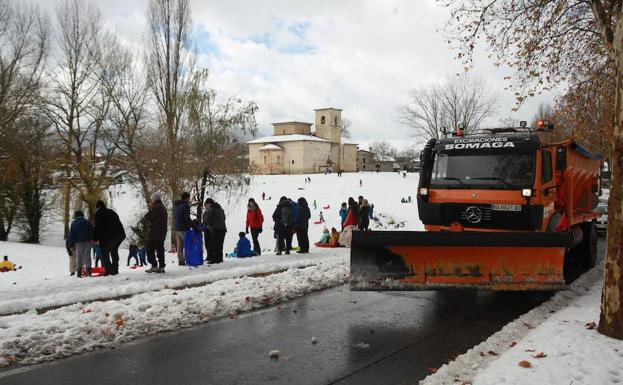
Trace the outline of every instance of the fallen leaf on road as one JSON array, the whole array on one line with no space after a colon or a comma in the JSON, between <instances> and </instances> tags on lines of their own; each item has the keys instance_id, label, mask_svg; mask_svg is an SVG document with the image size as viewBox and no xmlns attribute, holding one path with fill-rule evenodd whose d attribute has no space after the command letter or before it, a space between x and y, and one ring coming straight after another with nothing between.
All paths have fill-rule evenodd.
<instances>
[{"instance_id":1,"label":"fallen leaf on road","mask_svg":"<svg viewBox=\"0 0 623 385\"><path fill-rule=\"evenodd\" d=\"M534 326L526 322L523 322L524 326L525 326L529 329L534 329Z\"/></svg>"},{"instance_id":2,"label":"fallen leaf on road","mask_svg":"<svg viewBox=\"0 0 623 385\"><path fill-rule=\"evenodd\" d=\"M591 330L592 330L596 328L596 323L594 322L590 322L586 324L585 323L586 329Z\"/></svg>"},{"instance_id":3,"label":"fallen leaf on road","mask_svg":"<svg viewBox=\"0 0 623 385\"><path fill-rule=\"evenodd\" d=\"M489 351L488 354L492 356L498 356L498 354L494 351Z\"/></svg>"},{"instance_id":4,"label":"fallen leaf on road","mask_svg":"<svg viewBox=\"0 0 623 385\"><path fill-rule=\"evenodd\" d=\"M512 341L510 345L512 347L516 346L517 344L517 342L516 341Z\"/></svg>"},{"instance_id":5,"label":"fallen leaf on road","mask_svg":"<svg viewBox=\"0 0 623 385\"><path fill-rule=\"evenodd\" d=\"M124 327L125 322L122 316L119 316L119 317L115 319L116 328L119 329L123 327Z\"/></svg>"},{"instance_id":6,"label":"fallen leaf on road","mask_svg":"<svg viewBox=\"0 0 623 385\"><path fill-rule=\"evenodd\" d=\"M485 357L487 355L485 353L481 351L480 354L481 357Z\"/></svg>"},{"instance_id":7,"label":"fallen leaf on road","mask_svg":"<svg viewBox=\"0 0 623 385\"><path fill-rule=\"evenodd\" d=\"M530 368L532 367L531 363L525 360L523 360L519 362L519 366L525 368Z\"/></svg>"},{"instance_id":8,"label":"fallen leaf on road","mask_svg":"<svg viewBox=\"0 0 623 385\"><path fill-rule=\"evenodd\" d=\"M90 308L85 308L84 310L83 308L83 313L91 313L92 311L92 309Z\"/></svg>"},{"instance_id":9,"label":"fallen leaf on road","mask_svg":"<svg viewBox=\"0 0 623 385\"><path fill-rule=\"evenodd\" d=\"M438 368L429 367L428 369L427 369L429 373L433 374L437 372L438 370Z\"/></svg>"},{"instance_id":10,"label":"fallen leaf on road","mask_svg":"<svg viewBox=\"0 0 623 385\"><path fill-rule=\"evenodd\" d=\"M543 358L547 357L547 354L543 353L544 352L540 352L532 357L537 358Z\"/></svg>"},{"instance_id":11,"label":"fallen leaf on road","mask_svg":"<svg viewBox=\"0 0 623 385\"><path fill-rule=\"evenodd\" d=\"M535 352L535 349L525 349L525 352Z\"/></svg>"}]
</instances>

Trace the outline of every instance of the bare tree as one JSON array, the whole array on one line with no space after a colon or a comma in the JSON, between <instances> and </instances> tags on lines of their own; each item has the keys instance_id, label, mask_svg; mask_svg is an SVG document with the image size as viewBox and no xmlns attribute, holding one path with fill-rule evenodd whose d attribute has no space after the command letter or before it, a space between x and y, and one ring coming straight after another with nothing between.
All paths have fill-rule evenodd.
<instances>
[{"instance_id":1,"label":"bare tree","mask_svg":"<svg viewBox=\"0 0 623 385\"><path fill-rule=\"evenodd\" d=\"M101 45L106 36L103 30L99 10L90 3L84 3L77 0L65 0L57 7L58 33L58 50L55 68L50 75L51 85L46 101L47 105L45 110L65 148L64 164L66 176L64 218L66 233L68 228L70 192L71 187L77 191L81 199L88 206L90 217L94 215L95 205L104 190L114 182L109 173L115 150L107 135L108 114L111 103L110 99L101 86L95 73L99 67L96 65L103 59Z\"/></svg>"},{"instance_id":2,"label":"bare tree","mask_svg":"<svg viewBox=\"0 0 623 385\"><path fill-rule=\"evenodd\" d=\"M202 70L195 73L192 82L191 90L188 97L189 119L189 126L191 130L191 149L195 159L192 163L196 166L195 187L199 203L196 216L201 217L202 203L207 195L225 191L231 196L238 196L248 186L249 182L247 175L249 165L246 157L247 151L246 145L241 141L245 134L255 134L257 127L255 117L257 106L254 102L246 102L239 98L229 98L221 103L216 102L217 95L216 91L208 86L208 70Z\"/></svg>"},{"instance_id":3,"label":"bare tree","mask_svg":"<svg viewBox=\"0 0 623 385\"><path fill-rule=\"evenodd\" d=\"M484 42L490 47L490 54L498 64L506 64L516 70L515 76L511 78L517 101L521 103L526 99L561 83L570 82L573 89L587 81L596 73L612 73L616 81L614 88L614 115L610 148L611 171L613 181L609 199L609 220L604 282L600 320L598 329L602 334L623 340L623 249L623 186L620 182L623 178L623 0L564 1L560 0L444 0L439 2L450 10L448 29L449 40L454 44L458 52L458 56L466 66L470 66L475 47Z\"/></svg>"},{"instance_id":4,"label":"bare tree","mask_svg":"<svg viewBox=\"0 0 623 385\"><path fill-rule=\"evenodd\" d=\"M190 6L187 0L150 0L148 8L148 25L147 58L146 63L148 83L158 109L159 125L163 132L166 156L164 164L166 183L172 197L176 197L180 194L184 184L184 162L182 158L183 154L185 121L187 114L186 101L195 67L196 57L191 46L190 32L191 28Z\"/></svg>"},{"instance_id":5,"label":"bare tree","mask_svg":"<svg viewBox=\"0 0 623 385\"><path fill-rule=\"evenodd\" d=\"M371 152L375 153L375 160L379 161L383 161L387 160L391 158L395 159L398 155L398 150L394 147L388 142L383 140L384 141L376 141L371 143L369 147Z\"/></svg>"},{"instance_id":6,"label":"bare tree","mask_svg":"<svg viewBox=\"0 0 623 385\"><path fill-rule=\"evenodd\" d=\"M350 131L350 128L353 122L348 119L344 118L342 118L341 123L341 129L342 137L350 139L352 138L352 135Z\"/></svg>"},{"instance_id":7,"label":"bare tree","mask_svg":"<svg viewBox=\"0 0 623 385\"><path fill-rule=\"evenodd\" d=\"M115 144L121 154L116 158L116 162L127 172L126 176L135 177L140 186L143 199L148 208L152 189L149 184L149 163L144 161L147 157L148 135L153 134L147 131L147 126L150 118L149 107L150 100L148 90L145 71L141 64L137 61L129 48L121 46L116 39L111 38L104 44L103 49L105 59L99 62L97 75L103 89L112 104L109 116L112 129L108 131L108 141Z\"/></svg>"},{"instance_id":8,"label":"bare tree","mask_svg":"<svg viewBox=\"0 0 623 385\"><path fill-rule=\"evenodd\" d=\"M496 99L495 95L487 86L485 80L466 76L455 78L450 78L443 84L437 84L410 90L410 103L398 107L399 121L413 130L414 136L423 136L427 139L440 137L443 130L454 131L459 128L469 132L477 130L485 120L493 115L495 109Z\"/></svg>"},{"instance_id":9,"label":"bare tree","mask_svg":"<svg viewBox=\"0 0 623 385\"><path fill-rule=\"evenodd\" d=\"M19 181L19 168L15 156L21 154L10 144L19 142L16 130L17 121L33 114L41 87L41 76L49 46L49 26L47 20L35 7L18 7L6 0L0 0L0 240L6 240L12 228L19 204L19 192L16 187Z\"/></svg>"},{"instance_id":10,"label":"bare tree","mask_svg":"<svg viewBox=\"0 0 623 385\"><path fill-rule=\"evenodd\" d=\"M551 104L547 103L540 103L537 108L537 111L532 118L531 123L531 127L536 127L539 121L547 120L551 123L555 123L556 114L554 109Z\"/></svg>"}]
</instances>

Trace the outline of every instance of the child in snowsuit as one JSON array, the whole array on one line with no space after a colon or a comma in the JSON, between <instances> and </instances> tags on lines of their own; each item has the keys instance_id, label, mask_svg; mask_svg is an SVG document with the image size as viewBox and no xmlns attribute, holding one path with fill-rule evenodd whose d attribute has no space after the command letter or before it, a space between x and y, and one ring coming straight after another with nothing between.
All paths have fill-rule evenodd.
<instances>
[{"instance_id":1,"label":"child in snowsuit","mask_svg":"<svg viewBox=\"0 0 623 385\"><path fill-rule=\"evenodd\" d=\"M84 218L84 214L80 209L74 212L74 219L70 227L69 235L67 238L67 245L72 251L76 259L76 267L77 277L88 276L90 275L91 265L91 250L93 238L93 225Z\"/></svg>"},{"instance_id":2,"label":"child in snowsuit","mask_svg":"<svg viewBox=\"0 0 623 385\"><path fill-rule=\"evenodd\" d=\"M234 251L238 258L243 258L257 255L253 252L255 251L251 250L251 245L250 241L246 237L245 232L239 232L239 238L240 238Z\"/></svg>"},{"instance_id":3,"label":"child in snowsuit","mask_svg":"<svg viewBox=\"0 0 623 385\"><path fill-rule=\"evenodd\" d=\"M127 260L127 266L131 265L130 264L130 260L132 259L135 259L137 266L139 262L138 255L138 246L133 242L131 242L129 246L129 254Z\"/></svg>"},{"instance_id":4,"label":"child in snowsuit","mask_svg":"<svg viewBox=\"0 0 623 385\"><path fill-rule=\"evenodd\" d=\"M329 242L329 246L333 247L337 247L338 246L339 234L334 226L331 230L331 234L328 244Z\"/></svg>"},{"instance_id":5,"label":"child in snowsuit","mask_svg":"<svg viewBox=\"0 0 623 385\"><path fill-rule=\"evenodd\" d=\"M95 266L98 267L101 262L102 256L102 249L100 245L98 244L96 244L93 248L93 252L95 260Z\"/></svg>"},{"instance_id":6,"label":"child in snowsuit","mask_svg":"<svg viewBox=\"0 0 623 385\"><path fill-rule=\"evenodd\" d=\"M143 266L147 265L146 258L146 250L144 245L141 245L137 252L139 259L140 263L139 266L143 267Z\"/></svg>"},{"instance_id":7,"label":"child in snowsuit","mask_svg":"<svg viewBox=\"0 0 623 385\"><path fill-rule=\"evenodd\" d=\"M2 262L0 262L0 272L2 272L15 271L16 269L14 264L8 260L8 256L4 256Z\"/></svg>"},{"instance_id":8,"label":"child in snowsuit","mask_svg":"<svg viewBox=\"0 0 623 385\"><path fill-rule=\"evenodd\" d=\"M328 244L331 236L328 229L325 227L323 230L323 232L319 241L318 244Z\"/></svg>"},{"instance_id":9,"label":"child in snowsuit","mask_svg":"<svg viewBox=\"0 0 623 385\"><path fill-rule=\"evenodd\" d=\"M339 211L339 215L341 219L341 225L343 225L343 224L346 219L348 211L347 204L344 202L342 202L341 207Z\"/></svg>"},{"instance_id":10,"label":"child in snowsuit","mask_svg":"<svg viewBox=\"0 0 623 385\"><path fill-rule=\"evenodd\" d=\"M190 266L196 266L203 265L203 234L198 220L195 219L191 221L191 229L184 233L184 247L185 265Z\"/></svg>"},{"instance_id":11,"label":"child in snowsuit","mask_svg":"<svg viewBox=\"0 0 623 385\"><path fill-rule=\"evenodd\" d=\"M325 222L322 211L320 211L319 217L319 221L320 223L324 223Z\"/></svg>"}]
</instances>

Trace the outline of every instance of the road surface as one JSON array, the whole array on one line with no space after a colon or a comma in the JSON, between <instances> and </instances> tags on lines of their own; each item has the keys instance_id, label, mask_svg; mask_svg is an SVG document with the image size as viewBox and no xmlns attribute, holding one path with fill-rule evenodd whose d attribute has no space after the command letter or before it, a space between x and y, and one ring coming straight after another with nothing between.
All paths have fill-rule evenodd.
<instances>
[{"instance_id":1,"label":"road surface","mask_svg":"<svg viewBox=\"0 0 623 385\"><path fill-rule=\"evenodd\" d=\"M134 384L139 385L208 384L415 384L429 374L429 368L437 368L488 337L506 324L549 298L552 293L502 293L469 291L447 292L349 292L347 285L309 295L284 304L241 315L236 319L220 319L189 329L148 338L110 350L100 351L50 363L0 372L0 384L40 384L89 385ZM280 350L279 359L268 358L271 350ZM599 254L603 256L603 241L599 242ZM316 345L311 342L312 336L317 338Z\"/></svg>"}]
</instances>

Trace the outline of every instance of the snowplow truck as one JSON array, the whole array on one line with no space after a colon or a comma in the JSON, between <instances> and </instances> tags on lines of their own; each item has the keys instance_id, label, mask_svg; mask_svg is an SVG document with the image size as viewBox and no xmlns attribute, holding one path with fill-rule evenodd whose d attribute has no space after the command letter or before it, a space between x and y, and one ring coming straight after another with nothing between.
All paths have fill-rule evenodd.
<instances>
[{"instance_id":1,"label":"snowplow truck","mask_svg":"<svg viewBox=\"0 0 623 385\"><path fill-rule=\"evenodd\" d=\"M457 135L429 141L420 155L421 167L417 196L418 212L426 231L386 231L352 232L350 290L419 290L469 288L506 291L517 290L556 290L565 288L571 273L580 265L589 268L596 264L597 235L595 225L600 163L599 158L572 140L558 141L546 140L553 133L512 129L499 130L474 135Z\"/></svg>"}]
</instances>

